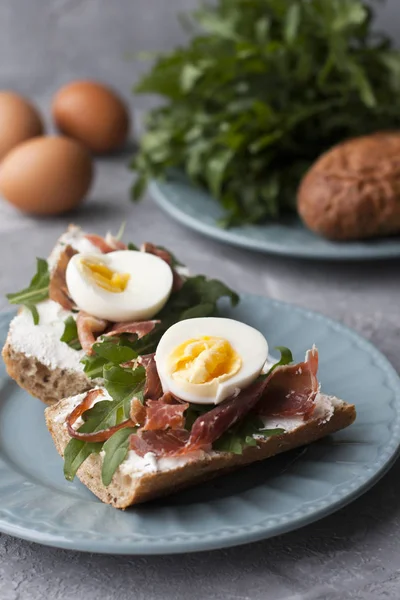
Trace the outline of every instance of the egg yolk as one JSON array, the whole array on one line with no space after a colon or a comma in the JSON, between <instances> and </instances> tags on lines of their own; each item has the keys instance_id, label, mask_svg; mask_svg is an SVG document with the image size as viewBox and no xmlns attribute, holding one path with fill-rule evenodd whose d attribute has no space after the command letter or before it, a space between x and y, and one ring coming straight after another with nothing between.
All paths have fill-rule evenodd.
<instances>
[{"instance_id":1,"label":"egg yolk","mask_svg":"<svg viewBox=\"0 0 400 600\"><path fill-rule=\"evenodd\" d=\"M174 379L194 384L201 384L210 383L216 380L223 381L231 377L240 370L242 363L241 358L226 339L217 337L204 336L196 339L190 339L181 344L171 352L169 363L171 374Z\"/></svg>"},{"instance_id":2,"label":"egg yolk","mask_svg":"<svg viewBox=\"0 0 400 600\"><path fill-rule=\"evenodd\" d=\"M107 291L115 293L119 293L124 292L130 278L130 275L126 273L119 273L110 269L103 263L95 261L91 259L83 259L81 261L82 266L87 269L91 278L98 286Z\"/></svg>"}]
</instances>

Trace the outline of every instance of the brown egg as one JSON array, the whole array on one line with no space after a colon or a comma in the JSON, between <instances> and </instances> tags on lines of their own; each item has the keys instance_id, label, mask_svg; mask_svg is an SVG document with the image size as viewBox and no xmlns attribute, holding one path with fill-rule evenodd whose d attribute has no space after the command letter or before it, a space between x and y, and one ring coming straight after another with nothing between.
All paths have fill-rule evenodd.
<instances>
[{"instance_id":1,"label":"brown egg","mask_svg":"<svg viewBox=\"0 0 400 600\"><path fill-rule=\"evenodd\" d=\"M14 147L18 144L30 138L41 135L44 129L40 115L34 106L24 98L15 93L8 91L0 91L0 160Z\"/></svg>"},{"instance_id":2,"label":"brown egg","mask_svg":"<svg viewBox=\"0 0 400 600\"><path fill-rule=\"evenodd\" d=\"M77 207L81 203L89 188L92 180L93 172L92 160L87 149L78 142L64 137L39 137L24 142L12 150L4 159L0 167L0 194L12 204L21 210L36 215L52 215L59 214Z\"/></svg>"},{"instance_id":3,"label":"brown egg","mask_svg":"<svg viewBox=\"0 0 400 600\"><path fill-rule=\"evenodd\" d=\"M56 124L61 132L84 143L93 153L107 153L120 148L126 141L129 131L129 115L127 107L120 97L109 87L95 82L87 81L75 81L61 88L52 100L52 113Z\"/></svg>"}]
</instances>

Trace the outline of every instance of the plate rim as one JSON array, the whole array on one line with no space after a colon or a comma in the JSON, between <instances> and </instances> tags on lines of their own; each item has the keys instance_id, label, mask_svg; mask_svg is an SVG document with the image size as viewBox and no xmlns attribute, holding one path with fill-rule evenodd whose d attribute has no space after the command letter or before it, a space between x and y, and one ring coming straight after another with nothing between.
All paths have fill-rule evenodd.
<instances>
[{"instance_id":1,"label":"plate rim","mask_svg":"<svg viewBox=\"0 0 400 600\"><path fill-rule=\"evenodd\" d=\"M0 532L20 538L53 547L93 553L123 555L161 555L205 551L238 546L266 539L298 529L317 521L339 510L360 496L375 485L389 470L400 454L400 409L396 413L397 417L390 442L377 461L364 470L362 475L357 476L346 490L342 490L334 501L320 501L320 508L310 508L307 515L303 513L289 520L285 518L281 524L267 525L268 517L249 527L234 527L222 529L222 535L208 534L203 537L191 533L186 536L182 533L165 536L163 542L143 541L135 541L134 535L129 542L120 542L114 538L112 541L95 538L71 537L30 529L0 515ZM260 298L272 306L282 307L302 315L324 321L332 328L348 336L367 352L385 373L393 385L393 398L400 401L400 378L396 371L384 354L365 338L349 327L321 313L286 302L254 294L241 294L245 297ZM0 327L9 320L15 311L0 312ZM109 510L116 510L109 506Z\"/></svg>"},{"instance_id":2,"label":"plate rim","mask_svg":"<svg viewBox=\"0 0 400 600\"><path fill-rule=\"evenodd\" d=\"M231 231L220 228L216 225L210 225L198 220L180 209L166 197L160 187L164 182L157 180L152 180L149 185L149 193L158 206L171 217L184 226L210 238L231 246L239 247L260 253L270 254L298 259L329 261L349 262L354 261L377 261L385 259L390 259L394 260L400 258L400 239L397 249L388 249L384 246L372 248L367 245L365 248L351 251L348 246L344 246L347 242L340 243L341 248L348 248L348 253L335 253L328 250L318 250L317 255L313 249L309 249L305 246L295 249L273 242L254 240ZM368 240L363 243L368 245Z\"/></svg>"}]
</instances>

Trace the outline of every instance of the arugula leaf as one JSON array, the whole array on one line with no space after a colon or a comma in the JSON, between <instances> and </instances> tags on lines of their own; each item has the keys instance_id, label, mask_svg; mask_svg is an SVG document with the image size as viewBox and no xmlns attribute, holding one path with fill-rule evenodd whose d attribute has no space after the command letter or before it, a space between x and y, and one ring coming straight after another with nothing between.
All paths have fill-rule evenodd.
<instances>
[{"instance_id":1,"label":"arugula leaf","mask_svg":"<svg viewBox=\"0 0 400 600\"><path fill-rule=\"evenodd\" d=\"M140 366L133 370L109 364L103 368L104 385L107 390L114 400L120 401L130 395L131 398L133 394L139 396L140 392L140 387L144 385L145 381L145 371L144 367Z\"/></svg>"},{"instance_id":2,"label":"arugula leaf","mask_svg":"<svg viewBox=\"0 0 400 600\"><path fill-rule=\"evenodd\" d=\"M129 242L127 246L128 250L139 251L139 247L134 244L131 242Z\"/></svg>"},{"instance_id":3,"label":"arugula leaf","mask_svg":"<svg viewBox=\"0 0 400 600\"><path fill-rule=\"evenodd\" d=\"M163 54L158 54L135 88L136 93L162 96L162 100L147 116L147 131L131 164L137 175L133 193L136 198L142 196L150 179L171 178L176 170L183 171L189 180L209 191L226 211L223 225L253 223L276 217L296 208L296 192L300 179L315 159L324 151L343 139L400 126L400 104L393 101L399 90L400 53L387 35L377 34L373 13L368 0L251 0L217 0L195 11L190 19L193 31L186 45Z\"/></svg>"},{"instance_id":4,"label":"arugula leaf","mask_svg":"<svg viewBox=\"0 0 400 600\"><path fill-rule=\"evenodd\" d=\"M269 369L267 373L260 376L260 378L265 379L279 366L284 366L293 363L293 358L291 350L289 348L282 346L278 346L274 348L279 351L281 356L279 361L278 361Z\"/></svg>"},{"instance_id":5,"label":"arugula leaf","mask_svg":"<svg viewBox=\"0 0 400 600\"><path fill-rule=\"evenodd\" d=\"M28 287L16 293L7 294L6 296L10 303L23 305L31 311L35 326L39 323L39 315L36 306L36 304L48 298L50 277L47 261L37 257L37 270Z\"/></svg>"},{"instance_id":6,"label":"arugula leaf","mask_svg":"<svg viewBox=\"0 0 400 600\"><path fill-rule=\"evenodd\" d=\"M93 346L93 354L84 356L81 361L84 366L84 371L89 378L93 379L103 376L103 369L105 365L110 364L119 365L137 358L138 354L134 347L136 342L132 342L124 334L119 337L101 336L99 340Z\"/></svg>"},{"instance_id":7,"label":"arugula leaf","mask_svg":"<svg viewBox=\"0 0 400 600\"><path fill-rule=\"evenodd\" d=\"M136 432L137 428L128 427L118 431L103 444L103 450L105 454L103 459L102 470L102 482L106 487L111 483L114 473L127 456L129 449L129 440L131 435Z\"/></svg>"},{"instance_id":8,"label":"arugula leaf","mask_svg":"<svg viewBox=\"0 0 400 600\"><path fill-rule=\"evenodd\" d=\"M205 405L200 405L189 403L189 406L185 413L185 430L191 431L193 425L195 421L200 415L204 414L213 408L213 406Z\"/></svg>"},{"instance_id":9,"label":"arugula leaf","mask_svg":"<svg viewBox=\"0 0 400 600\"><path fill-rule=\"evenodd\" d=\"M99 339L101 340L93 345L94 352L108 361L118 365L128 362L137 358L138 354L133 348L133 343L130 343L128 339L124 336L116 337L104 336Z\"/></svg>"},{"instance_id":10,"label":"arugula leaf","mask_svg":"<svg viewBox=\"0 0 400 600\"><path fill-rule=\"evenodd\" d=\"M129 418L130 404L131 400L134 395L142 400L145 377L145 371L142 366L132 371L119 367L111 366L104 374L106 387L113 399L98 402L84 414L84 424L79 428L79 432L94 432L111 427ZM90 443L71 438L65 449L64 458L64 474L67 480L73 480L80 465L93 453L99 453L104 443ZM110 471L108 466L108 476Z\"/></svg>"},{"instance_id":11,"label":"arugula leaf","mask_svg":"<svg viewBox=\"0 0 400 600\"><path fill-rule=\"evenodd\" d=\"M105 358L96 354L86 355L82 358L80 362L84 365L84 372L89 379L95 379L103 377L103 367L109 362Z\"/></svg>"},{"instance_id":12,"label":"arugula leaf","mask_svg":"<svg viewBox=\"0 0 400 600\"><path fill-rule=\"evenodd\" d=\"M93 453L100 453L103 443L88 443L71 437L66 447L64 453L64 476L69 481L73 481L77 471L83 462ZM85 422L79 429L80 432L90 432L91 430L87 428L87 424Z\"/></svg>"},{"instance_id":13,"label":"arugula leaf","mask_svg":"<svg viewBox=\"0 0 400 600\"><path fill-rule=\"evenodd\" d=\"M80 350L82 349L81 345L79 341L76 322L74 318L70 315L64 322L64 331L60 339L60 341L67 343L70 347L76 350Z\"/></svg>"},{"instance_id":14,"label":"arugula leaf","mask_svg":"<svg viewBox=\"0 0 400 600\"><path fill-rule=\"evenodd\" d=\"M285 430L280 428L270 429L265 429L261 419L253 415L247 415L241 422L235 425L222 435L213 445L213 449L218 451L231 452L237 454L242 454L244 449L248 446L257 446L257 441L253 435L262 436L266 438L284 433Z\"/></svg>"}]
</instances>

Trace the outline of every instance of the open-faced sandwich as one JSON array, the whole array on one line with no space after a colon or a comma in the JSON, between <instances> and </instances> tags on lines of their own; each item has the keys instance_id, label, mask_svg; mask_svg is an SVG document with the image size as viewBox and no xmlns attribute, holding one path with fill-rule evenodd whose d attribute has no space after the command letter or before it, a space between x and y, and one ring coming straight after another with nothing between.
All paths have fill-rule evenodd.
<instances>
[{"instance_id":1,"label":"open-faced sandwich","mask_svg":"<svg viewBox=\"0 0 400 600\"><path fill-rule=\"evenodd\" d=\"M69 481L76 476L103 501L121 508L169 493L235 468L311 442L351 424L355 418L354 406L322 393L317 380L318 354L316 347L308 351L304 362L293 364L290 350L280 347L281 359L272 363L269 358L267 341L260 332L242 322L218 317L218 302L223 296L235 304L239 297L221 282L200 276L190 277L169 251L152 244L144 244L140 250L131 244L125 245L118 237L90 235L73 226L61 237L48 260L38 259L37 271L28 288L9 296L10 302L23 305L11 324L3 355L9 374L26 390L50 405L45 412L47 425L58 451L64 458L64 474Z\"/></svg>"},{"instance_id":2,"label":"open-faced sandwich","mask_svg":"<svg viewBox=\"0 0 400 600\"><path fill-rule=\"evenodd\" d=\"M318 354L316 347L308 351L304 362L293 365L290 350L280 347L281 359L272 365L268 360L268 345L263 335L252 327L230 319L209 317L183 320L169 327L161 338L154 353L139 357L129 341L125 339L123 356L114 351L120 346L105 336L95 345L106 350L99 355L107 355L108 361L103 367L103 384L87 392L67 398L46 409L46 421L58 451L64 458L64 474L71 481L76 476L103 501L121 508L167 494L236 468L311 442L350 425L355 419L355 406L322 393L317 380Z\"/></svg>"},{"instance_id":3,"label":"open-faced sandwich","mask_svg":"<svg viewBox=\"0 0 400 600\"><path fill-rule=\"evenodd\" d=\"M18 314L12 321L3 354L8 373L22 387L34 396L48 404L92 388L94 379L101 383L104 365L110 352L124 356L126 338L134 338L133 348L139 354L147 354L154 351L163 332L177 321L195 316L208 316L216 314L218 300L224 296L229 297L234 305L238 300L237 295L219 281L208 279L201 275L189 277L187 271L170 252L151 243L144 243L140 249L133 244L126 244L109 233L105 238L83 232L79 227L71 226L58 241L48 260L37 259L37 271L28 288L8 296L10 303L22 305ZM94 342L103 334L109 342L99 346Z\"/></svg>"}]
</instances>

